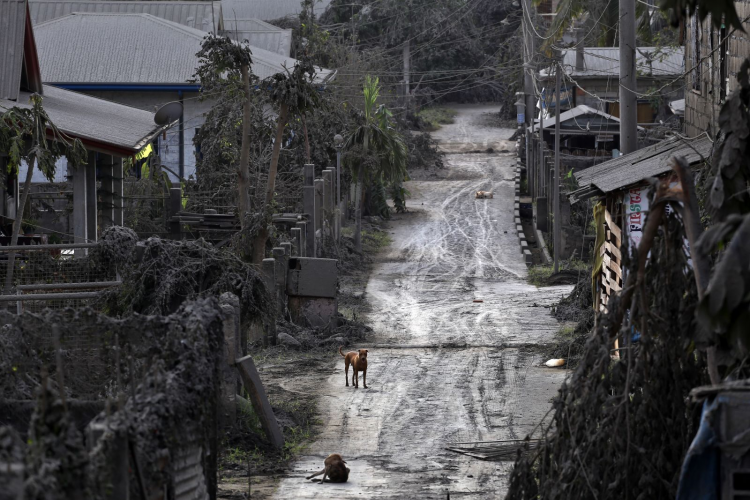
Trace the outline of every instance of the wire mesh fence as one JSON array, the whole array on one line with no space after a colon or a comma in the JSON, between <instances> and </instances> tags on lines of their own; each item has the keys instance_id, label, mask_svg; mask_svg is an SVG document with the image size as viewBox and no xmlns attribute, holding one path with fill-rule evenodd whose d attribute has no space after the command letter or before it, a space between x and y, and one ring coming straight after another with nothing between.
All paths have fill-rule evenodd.
<instances>
[{"instance_id":1,"label":"wire mesh fence","mask_svg":"<svg viewBox=\"0 0 750 500\"><path fill-rule=\"evenodd\" d=\"M4 287L4 292L0 297L0 307L5 306L18 312L22 310L39 311L45 308L60 309L67 307L82 307L91 304L99 290L117 283L118 274L116 266L105 266L98 260L85 254L95 248L97 244L79 245L61 244L59 245L25 245L21 247L0 247L0 277L4 284L7 278L11 252L15 254L10 287Z\"/></svg>"},{"instance_id":2,"label":"wire mesh fence","mask_svg":"<svg viewBox=\"0 0 750 500\"><path fill-rule=\"evenodd\" d=\"M1 497L21 498L27 485L44 479L48 498L142 498L207 499L215 496L220 394L220 370L222 358L223 322L218 302L213 298L185 304L171 316L127 316L119 320L89 309L52 311L36 314L13 315L1 310L0 361L0 432L6 454L14 463L0 469L0 484L15 486L0 492ZM27 482L7 482L20 469Z\"/></svg>"}]
</instances>

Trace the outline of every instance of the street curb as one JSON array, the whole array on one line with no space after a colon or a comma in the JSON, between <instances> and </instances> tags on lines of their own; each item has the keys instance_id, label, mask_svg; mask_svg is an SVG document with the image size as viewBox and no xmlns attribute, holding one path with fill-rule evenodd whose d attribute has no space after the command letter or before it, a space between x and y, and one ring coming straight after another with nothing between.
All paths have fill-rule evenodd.
<instances>
[{"instance_id":1,"label":"street curb","mask_svg":"<svg viewBox=\"0 0 750 500\"><path fill-rule=\"evenodd\" d=\"M533 262L532 255L529 249L527 241L521 224L520 211L520 191L521 175L520 160L514 170L514 192L514 222L516 226L516 231L520 249L527 267L531 266Z\"/></svg>"}]
</instances>

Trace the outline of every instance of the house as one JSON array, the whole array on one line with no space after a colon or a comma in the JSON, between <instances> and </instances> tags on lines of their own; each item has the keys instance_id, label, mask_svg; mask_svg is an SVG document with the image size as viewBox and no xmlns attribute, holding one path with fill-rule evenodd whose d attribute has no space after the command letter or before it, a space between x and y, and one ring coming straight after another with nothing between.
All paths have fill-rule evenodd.
<instances>
[{"instance_id":1,"label":"house","mask_svg":"<svg viewBox=\"0 0 750 500\"><path fill-rule=\"evenodd\" d=\"M43 75L26 0L0 0L0 98L0 112L15 107L30 107L29 98L34 93L42 96L45 110L56 127L68 137L80 139L89 152L87 165L83 166L62 165L59 171L59 180L70 179L72 185L73 211L69 232L61 234L64 238L78 242L95 241L100 228L110 225L122 225L123 217L122 191L123 159L135 155L166 128L155 125L153 113L43 84ZM13 220L17 215L18 193L18 179L6 171L7 151L0 151L0 171L4 179L0 191L0 215ZM21 169L20 175L25 177L25 169Z\"/></svg>"},{"instance_id":2,"label":"house","mask_svg":"<svg viewBox=\"0 0 750 500\"><path fill-rule=\"evenodd\" d=\"M580 44L577 48L561 50L562 64L564 72L563 87L571 92L570 107L583 104L619 118L619 47L584 47ZM672 115L668 103L683 97L684 52L682 47L638 47L636 54L636 67L638 72L637 93L646 94L659 90L655 95L638 99L638 123L645 125L656 123L660 120L665 120ZM540 71L540 77L548 82L547 87L554 85L554 73L550 68Z\"/></svg>"},{"instance_id":3,"label":"house","mask_svg":"<svg viewBox=\"0 0 750 500\"><path fill-rule=\"evenodd\" d=\"M690 138L705 131L714 136L718 131L718 119L721 106L729 94L739 86L737 79L742 63L750 56L750 0L738 0L733 3L745 31L728 29L722 25L721 29L714 28L709 16L702 22L695 16L690 19L685 27L685 65L688 70L685 79L685 132Z\"/></svg>"},{"instance_id":4,"label":"house","mask_svg":"<svg viewBox=\"0 0 750 500\"><path fill-rule=\"evenodd\" d=\"M569 194L570 202L575 203L589 199L595 199L602 202L598 224L604 226L605 241L601 242L601 249L598 254L603 257L597 278L597 308L604 308L612 294L621 289L623 276L620 268L622 261L622 253L628 250L621 245L626 236L632 246L637 246L640 241L646 215L649 209L648 200L649 178L667 175L672 171L670 160L676 156L683 156L689 165L694 166L706 161L711 155L713 143L705 133L691 140L676 136L628 154L575 173L579 188Z\"/></svg>"},{"instance_id":5,"label":"house","mask_svg":"<svg viewBox=\"0 0 750 500\"><path fill-rule=\"evenodd\" d=\"M77 13L128 14L147 14L188 27L229 36L236 40L247 41L249 45L288 57L291 53L292 29L283 29L257 19L236 20L232 12L226 20L223 15L221 1L113 1L91 0L30 0L32 21L35 25Z\"/></svg>"},{"instance_id":6,"label":"house","mask_svg":"<svg viewBox=\"0 0 750 500\"><path fill-rule=\"evenodd\" d=\"M64 17L38 24L35 28L44 81L52 85L139 108L152 111L170 102L179 102L182 106L182 115L176 128L157 140L157 152L163 165L173 179L187 178L195 173L195 151L193 140L212 104L211 99L200 100L200 85L192 81L199 61L196 55L200 48L206 32L147 14L117 14L75 13ZM296 60L251 46L253 55L252 72L262 79L294 67ZM322 84L334 75L333 71L320 69L316 81Z\"/></svg>"},{"instance_id":7,"label":"house","mask_svg":"<svg viewBox=\"0 0 750 500\"><path fill-rule=\"evenodd\" d=\"M225 14L225 19L236 19L240 20L257 19L270 22L298 16L302 10L302 0L222 0L222 9ZM323 14L330 4L332 0L313 0L313 11L315 16L318 17Z\"/></svg>"}]
</instances>

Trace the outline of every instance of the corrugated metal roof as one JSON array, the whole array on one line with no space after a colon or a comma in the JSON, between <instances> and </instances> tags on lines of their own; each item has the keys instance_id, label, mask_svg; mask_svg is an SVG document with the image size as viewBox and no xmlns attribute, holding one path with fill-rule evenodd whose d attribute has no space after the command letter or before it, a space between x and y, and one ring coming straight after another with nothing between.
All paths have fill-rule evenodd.
<instances>
[{"instance_id":1,"label":"corrugated metal roof","mask_svg":"<svg viewBox=\"0 0 750 500\"><path fill-rule=\"evenodd\" d=\"M189 27L208 31L217 32L221 27L221 2L189 1L89 1L61 0L29 0L32 21L37 24L60 18L76 12L109 13L148 14Z\"/></svg>"},{"instance_id":2,"label":"corrugated metal roof","mask_svg":"<svg viewBox=\"0 0 750 500\"><path fill-rule=\"evenodd\" d=\"M561 127L566 125L572 129L577 129L594 133L604 130L608 130L613 127L619 127L620 119L614 116L586 105L579 105L560 114ZM556 116L548 116L544 122L544 130L554 129ZM539 120L535 118L534 123L538 130ZM587 119L584 117L597 118L599 119ZM644 130L644 128L639 126L638 130Z\"/></svg>"},{"instance_id":3,"label":"corrugated metal roof","mask_svg":"<svg viewBox=\"0 0 750 500\"><path fill-rule=\"evenodd\" d=\"M705 134L698 139L686 141L678 137L670 138L653 145L575 173L575 177L582 189L593 186L603 193L610 193L641 182L647 178L661 175L671 170L670 159L675 156L684 156L690 165L696 163L710 156L713 144Z\"/></svg>"},{"instance_id":4,"label":"corrugated metal roof","mask_svg":"<svg viewBox=\"0 0 750 500\"><path fill-rule=\"evenodd\" d=\"M25 0L0 0L0 53L2 57L2 65L0 69L0 98L16 100L19 94L23 61L26 7Z\"/></svg>"},{"instance_id":5,"label":"corrugated metal roof","mask_svg":"<svg viewBox=\"0 0 750 500\"><path fill-rule=\"evenodd\" d=\"M292 30L279 28L263 21L256 19L237 20L233 19L224 19L223 24L225 29L221 33L237 41L246 41L249 45L273 52L287 57L291 54L292 34Z\"/></svg>"},{"instance_id":6,"label":"corrugated metal roof","mask_svg":"<svg viewBox=\"0 0 750 500\"><path fill-rule=\"evenodd\" d=\"M585 47L584 52L584 70L575 69L576 53L575 49L569 49L563 50L563 65L567 73L574 77L619 77L619 47L610 48L592 47ZM639 75L648 76L677 76L684 73L684 47L638 47L636 54L636 68ZM652 61L649 65L649 57Z\"/></svg>"},{"instance_id":7,"label":"corrugated metal roof","mask_svg":"<svg viewBox=\"0 0 750 500\"><path fill-rule=\"evenodd\" d=\"M222 9L225 19L258 19L269 21L299 15L301 8L301 0L222 0ZM316 16L322 15L331 2L331 0L324 0L314 3L314 12Z\"/></svg>"},{"instance_id":8,"label":"corrugated metal roof","mask_svg":"<svg viewBox=\"0 0 750 500\"><path fill-rule=\"evenodd\" d=\"M184 83L192 78L198 63L197 53L200 49L202 40L207 33L147 14L101 14L87 13L72 15L37 25L35 30L41 61L43 80L52 83L104 83L171 84ZM289 68L293 68L297 60L251 46L253 57L252 72L263 79ZM321 81L330 74L331 70L321 70L316 80Z\"/></svg>"},{"instance_id":9,"label":"corrugated metal roof","mask_svg":"<svg viewBox=\"0 0 750 500\"><path fill-rule=\"evenodd\" d=\"M154 122L154 114L146 111L58 88L44 84L43 105L52 122L62 131L72 136L84 139L88 139L130 150L134 152L141 149L160 129ZM0 99L0 110L14 106L30 108L29 100L30 94L22 91L17 102Z\"/></svg>"}]
</instances>

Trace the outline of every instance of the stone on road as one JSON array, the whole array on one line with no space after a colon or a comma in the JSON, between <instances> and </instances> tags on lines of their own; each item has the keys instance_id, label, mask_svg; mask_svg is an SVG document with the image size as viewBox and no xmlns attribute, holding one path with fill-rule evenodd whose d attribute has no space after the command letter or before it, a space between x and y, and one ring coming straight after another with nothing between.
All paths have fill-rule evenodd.
<instances>
[{"instance_id":1,"label":"stone on road","mask_svg":"<svg viewBox=\"0 0 750 500\"><path fill-rule=\"evenodd\" d=\"M345 387L342 358L320 386L321 434L296 463L291 474L282 480L275 496L280 499L421 498L445 499L448 491L453 498L503 498L512 462L483 461L445 450L453 442L522 439L545 417L566 371L544 367L542 357L530 346L551 341L557 327L547 308L569 291L570 287L537 288L526 283L526 268L519 248L513 220L515 155L475 151L513 149L507 139L514 131L477 125L479 115L499 108L461 106L454 125L446 126L435 134L447 152L446 167L437 180L408 182L410 212L391 222L393 242L374 267L365 296L372 308L366 320L375 329L375 337L359 348L369 348L367 381L369 389ZM304 476L320 468L329 453L341 453L352 471L348 484L322 484L305 481ZM495 199L474 199L476 190L494 191Z\"/></svg>"}]
</instances>

